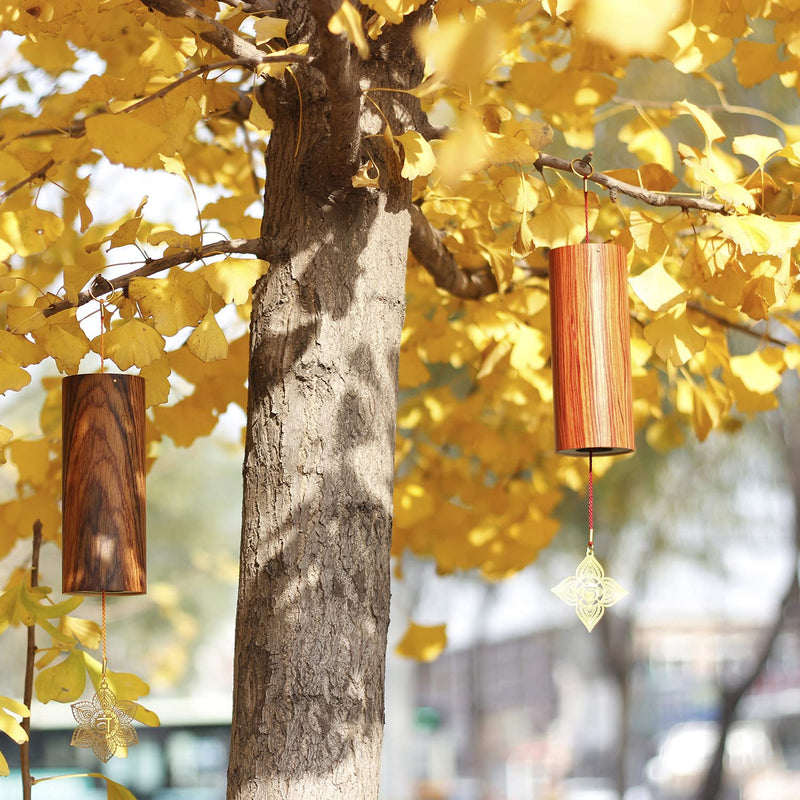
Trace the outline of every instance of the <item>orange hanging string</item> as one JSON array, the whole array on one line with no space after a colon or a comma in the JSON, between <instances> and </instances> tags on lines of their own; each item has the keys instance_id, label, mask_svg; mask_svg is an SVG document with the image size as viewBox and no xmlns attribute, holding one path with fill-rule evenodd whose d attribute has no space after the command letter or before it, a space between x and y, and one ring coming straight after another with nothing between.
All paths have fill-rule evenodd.
<instances>
[{"instance_id":1,"label":"orange hanging string","mask_svg":"<svg viewBox=\"0 0 800 800\"><path fill-rule=\"evenodd\" d=\"M100 340L100 358L101 356L100 373L104 373L105 349L105 304L100 300L100 312L101 316L100 319L101 323Z\"/></svg>"},{"instance_id":2,"label":"orange hanging string","mask_svg":"<svg viewBox=\"0 0 800 800\"><path fill-rule=\"evenodd\" d=\"M588 188L588 182L587 177L583 177L583 182L585 222L585 241L588 245L590 241L589 230L589 211Z\"/></svg>"},{"instance_id":3,"label":"orange hanging string","mask_svg":"<svg viewBox=\"0 0 800 800\"><path fill-rule=\"evenodd\" d=\"M101 628L102 642L102 677L105 678L107 667L107 652L106 629L106 593L103 589L101 602L102 606L102 624Z\"/></svg>"}]
</instances>

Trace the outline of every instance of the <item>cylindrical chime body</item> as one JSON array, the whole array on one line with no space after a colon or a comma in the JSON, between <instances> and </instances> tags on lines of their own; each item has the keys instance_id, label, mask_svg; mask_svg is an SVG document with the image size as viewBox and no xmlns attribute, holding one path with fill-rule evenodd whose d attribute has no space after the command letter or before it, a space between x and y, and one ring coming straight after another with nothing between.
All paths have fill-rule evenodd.
<instances>
[{"instance_id":1,"label":"cylindrical chime body","mask_svg":"<svg viewBox=\"0 0 800 800\"><path fill-rule=\"evenodd\" d=\"M587 243L554 248L549 255L552 355L556 449L559 453L573 455L612 455L634 451L631 376L630 341L626 256L623 249L617 245Z\"/></svg>"},{"instance_id":2,"label":"cylindrical chime body","mask_svg":"<svg viewBox=\"0 0 800 800\"><path fill-rule=\"evenodd\" d=\"M64 593L83 594L142 594L146 592L146 520L145 397L144 380L138 376L114 374L89 374L67 377L62 381L63 435L63 501L62 586Z\"/></svg>"}]
</instances>

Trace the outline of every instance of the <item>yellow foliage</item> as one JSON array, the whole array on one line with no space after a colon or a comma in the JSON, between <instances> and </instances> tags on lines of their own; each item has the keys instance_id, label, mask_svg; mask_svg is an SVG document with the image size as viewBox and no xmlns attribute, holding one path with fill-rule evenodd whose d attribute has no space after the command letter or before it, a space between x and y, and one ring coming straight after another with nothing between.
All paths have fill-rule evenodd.
<instances>
[{"instance_id":1,"label":"yellow foliage","mask_svg":"<svg viewBox=\"0 0 800 800\"><path fill-rule=\"evenodd\" d=\"M447 645L446 625L424 626L411 622L408 628L395 649L397 654L406 657L421 661L433 661L439 656Z\"/></svg>"}]
</instances>

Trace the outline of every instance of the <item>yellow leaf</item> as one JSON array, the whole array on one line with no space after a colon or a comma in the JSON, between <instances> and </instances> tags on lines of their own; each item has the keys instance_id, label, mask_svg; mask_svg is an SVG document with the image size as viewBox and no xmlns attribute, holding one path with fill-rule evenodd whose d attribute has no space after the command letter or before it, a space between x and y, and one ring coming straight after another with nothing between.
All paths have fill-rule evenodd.
<instances>
[{"instance_id":1,"label":"yellow leaf","mask_svg":"<svg viewBox=\"0 0 800 800\"><path fill-rule=\"evenodd\" d=\"M250 291L260 276L266 273L269 265L266 261L254 259L228 258L205 266L200 271L210 288L222 297L226 303L234 302L237 306L248 302Z\"/></svg>"},{"instance_id":2,"label":"yellow leaf","mask_svg":"<svg viewBox=\"0 0 800 800\"><path fill-rule=\"evenodd\" d=\"M360 14L348 0L343 0L342 4L337 12L333 14L328 24L329 31L334 34L343 34L351 43L355 45L361 58L366 60L369 56L369 46L364 31Z\"/></svg>"},{"instance_id":3,"label":"yellow leaf","mask_svg":"<svg viewBox=\"0 0 800 800\"><path fill-rule=\"evenodd\" d=\"M19 391L30 383L31 377L23 368L15 364L10 363L4 358L0 358L0 394L4 394L8 391Z\"/></svg>"},{"instance_id":4,"label":"yellow leaf","mask_svg":"<svg viewBox=\"0 0 800 800\"><path fill-rule=\"evenodd\" d=\"M24 718L30 717L30 711L25 705L9 697L0 696L0 730L2 731L18 744L21 744L29 739L27 735L17 720L10 714L14 714Z\"/></svg>"},{"instance_id":5,"label":"yellow leaf","mask_svg":"<svg viewBox=\"0 0 800 800\"><path fill-rule=\"evenodd\" d=\"M59 371L73 374L77 371L82 359L89 351L89 341L79 324L76 317L72 316L60 324L51 323L34 331L33 336L37 343L41 345L48 355L54 358Z\"/></svg>"},{"instance_id":6,"label":"yellow leaf","mask_svg":"<svg viewBox=\"0 0 800 800\"><path fill-rule=\"evenodd\" d=\"M59 626L64 635L72 636L81 644L90 649L94 649L98 648L101 642L101 630L97 623L89 620L68 616L63 616Z\"/></svg>"},{"instance_id":7,"label":"yellow leaf","mask_svg":"<svg viewBox=\"0 0 800 800\"><path fill-rule=\"evenodd\" d=\"M6 463L6 450L8 445L12 440L14 435L12 430L3 425L0 425L0 464Z\"/></svg>"},{"instance_id":8,"label":"yellow leaf","mask_svg":"<svg viewBox=\"0 0 800 800\"><path fill-rule=\"evenodd\" d=\"M260 64L256 67L256 73L261 76L267 75L276 79L282 79L286 71L290 66L288 62L281 61L279 62L271 62ZM281 50L270 54L274 56L305 55L308 51L309 47L308 43L300 43Z\"/></svg>"},{"instance_id":9,"label":"yellow leaf","mask_svg":"<svg viewBox=\"0 0 800 800\"><path fill-rule=\"evenodd\" d=\"M505 203L515 212L523 213L536 207L539 198L536 186L525 175L519 175L501 180L497 185L499 191Z\"/></svg>"},{"instance_id":10,"label":"yellow leaf","mask_svg":"<svg viewBox=\"0 0 800 800\"><path fill-rule=\"evenodd\" d=\"M40 702L47 703L53 700L64 703L76 701L84 692L86 673L82 650L73 650L67 657L58 664L43 670L38 675L35 682L36 696Z\"/></svg>"},{"instance_id":11,"label":"yellow leaf","mask_svg":"<svg viewBox=\"0 0 800 800\"><path fill-rule=\"evenodd\" d=\"M628 280L634 291L650 310L658 312L664 311L676 303L685 299L687 294L683 287L668 274L663 265L663 261L659 261L639 275Z\"/></svg>"},{"instance_id":12,"label":"yellow leaf","mask_svg":"<svg viewBox=\"0 0 800 800\"><path fill-rule=\"evenodd\" d=\"M396 653L405 657L427 662L435 660L445 648L447 642L446 625L430 626L421 626L411 621L407 630L395 649Z\"/></svg>"},{"instance_id":13,"label":"yellow leaf","mask_svg":"<svg viewBox=\"0 0 800 800\"><path fill-rule=\"evenodd\" d=\"M154 409L154 419L159 431L170 437L178 447L189 447L197 438L209 435L214 429L219 419L214 413L213 408L194 395L170 406L159 406Z\"/></svg>"},{"instance_id":14,"label":"yellow leaf","mask_svg":"<svg viewBox=\"0 0 800 800\"><path fill-rule=\"evenodd\" d=\"M705 348L706 340L691 324L686 315L686 307L684 303L670 309L667 313L645 326L643 333L646 341L651 345L662 360L675 366L679 366L687 361L694 355Z\"/></svg>"},{"instance_id":15,"label":"yellow leaf","mask_svg":"<svg viewBox=\"0 0 800 800\"><path fill-rule=\"evenodd\" d=\"M785 366L782 355L776 348L770 348L765 350L757 351L745 356L731 356L730 361L730 368L734 375L738 377L749 391L759 394L767 394L775 391L781 385L781 374Z\"/></svg>"},{"instance_id":16,"label":"yellow leaf","mask_svg":"<svg viewBox=\"0 0 800 800\"><path fill-rule=\"evenodd\" d=\"M114 672L108 669L105 677L109 687L119 700L135 702L149 693L150 689L147 683L137 676L131 673ZM101 663L85 652L82 652L87 672L94 687L98 690L102 674ZM160 721L156 714L139 704L133 717L136 721L149 726L160 726Z\"/></svg>"},{"instance_id":17,"label":"yellow leaf","mask_svg":"<svg viewBox=\"0 0 800 800\"><path fill-rule=\"evenodd\" d=\"M50 462L50 443L43 439L36 441L26 441L17 439L9 447L11 458L17 468L21 482L35 485L41 483L46 476Z\"/></svg>"},{"instance_id":18,"label":"yellow leaf","mask_svg":"<svg viewBox=\"0 0 800 800\"><path fill-rule=\"evenodd\" d=\"M680 22L681 15L686 12L683 0L638 0L634 2L627 0L585 0L577 17L579 25L588 36L605 44L624 55L638 54L649 55L657 53L665 43L667 32Z\"/></svg>"},{"instance_id":19,"label":"yellow leaf","mask_svg":"<svg viewBox=\"0 0 800 800\"><path fill-rule=\"evenodd\" d=\"M135 319L130 319L116 325L110 332L105 334L104 348L106 356L115 362L122 371L127 370L133 366L144 367L159 358L163 352L165 343L164 339L153 327ZM91 346L95 353L101 353L101 340L99 336L92 341Z\"/></svg>"},{"instance_id":20,"label":"yellow leaf","mask_svg":"<svg viewBox=\"0 0 800 800\"><path fill-rule=\"evenodd\" d=\"M50 212L42 210L36 207L32 207L18 212L6 212L0 213L0 239L8 244L17 255L24 257L43 252L46 248L60 237L64 230L64 224L60 217Z\"/></svg>"},{"instance_id":21,"label":"yellow leaf","mask_svg":"<svg viewBox=\"0 0 800 800\"><path fill-rule=\"evenodd\" d=\"M168 138L168 132L129 114L101 114L89 117L86 121L86 135L93 148L100 150L111 162L135 168L150 166L160 147Z\"/></svg>"},{"instance_id":22,"label":"yellow leaf","mask_svg":"<svg viewBox=\"0 0 800 800\"><path fill-rule=\"evenodd\" d=\"M757 134L748 134L742 136L734 137L732 144L733 152L739 154L746 155L753 159L759 166L763 166L767 161L783 149L783 145L777 138L765 136Z\"/></svg>"},{"instance_id":23,"label":"yellow leaf","mask_svg":"<svg viewBox=\"0 0 800 800\"><path fill-rule=\"evenodd\" d=\"M136 800L136 797L126 788L120 784L115 782L103 775L93 775L93 777L101 777L107 782L107 800Z\"/></svg>"},{"instance_id":24,"label":"yellow leaf","mask_svg":"<svg viewBox=\"0 0 800 800\"><path fill-rule=\"evenodd\" d=\"M423 136L415 131L408 131L400 136L393 137L403 146L403 168L400 174L409 180L413 180L421 175L430 175L436 165L436 158L430 145Z\"/></svg>"},{"instance_id":25,"label":"yellow leaf","mask_svg":"<svg viewBox=\"0 0 800 800\"><path fill-rule=\"evenodd\" d=\"M501 20L486 16L466 25L458 16L451 18L439 19L436 27L418 27L415 33L415 39L422 55L431 61L437 74L472 93L474 98L482 96L484 84L503 51L508 33L504 28ZM393 22L399 22L378 9L373 3L368 3Z\"/></svg>"},{"instance_id":26,"label":"yellow leaf","mask_svg":"<svg viewBox=\"0 0 800 800\"><path fill-rule=\"evenodd\" d=\"M675 111L679 114L687 114L692 116L702 130L709 145L715 141L724 140L726 137L724 132L707 111L686 100L674 104Z\"/></svg>"},{"instance_id":27,"label":"yellow leaf","mask_svg":"<svg viewBox=\"0 0 800 800\"><path fill-rule=\"evenodd\" d=\"M583 193L572 190L567 184L562 182L557 187L552 199L541 202L536 208L535 214L529 223L530 231L536 246L553 247L578 243L585 240L585 211ZM588 194L589 206L589 227L592 228L597 219L599 211L599 198L594 192Z\"/></svg>"},{"instance_id":28,"label":"yellow leaf","mask_svg":"<svg viewBox=\"0 0 800 800\"><path fill-rule=\"evenodd\" d=\"M448 185L456 183L462 175L478 169L485 163L489 152L489 148L481 121L471 114L465 113L461 118L459 125L452 129L445 140L439 144L436 151L438 172L443 182Z\"/></svg>"},{"instance_id":29,"label":"yellow leaf","mask_svg":"<svg viewBox=\"0 0 800 800\"><path fill-rule=\"evenodd\" d=\"M145 379L145 401L147 407L165 403L169 400L170 386L169 377L171 373L171 366L168 358L164 355L141 368L139 375Z\"/></svg>"},{"instance_id":30,"label":"yellow leaf","mask_svg":"<svg viewBox=\"0 0 800 800\"><path fill-rule=\"evenodd\" d=\"M764 81L780 70L780 62L778 56L778 49L780 45L776 42L761 42L742 40L737 43L734 58L739 82L743 87L748 88Z\"/></svg>"},{"instance_id":31,"label":"yellow leaf","mask_svg":"<svg viewBox=\"0 0 800 800\"><path fill-rule=\"evenodd\" d=\"M217 361L225 358L228 353L228 342L215 317L213 311L209 309L198 326L192 333L186 343L188 348L196 357L205 362Z\"/></svg>"},{"instance_id":32,"label":"yellow leaf","mask_svg":"<svg viewBox=\"0 0 800 800\"><path fill-rule=\"evenodd\" d=\"M0 754L0 777L4 777L10 775L10 769L6 760L1 751Z\"/></svg>"},{"instance_id":33,"label":"yellow leaf","mask_svg":"<svg viewBox=\"0 0 800 800\"><path fill-rule=\"evenodd\" d=\"M85 245L85 249L87 253L93 253L100 249L102 245L108 242L111 249L128 245L135 244L142 221L142 211L149 198L144 196L132 218L124 221L110 234L106 236L102 239Z\"/></svg>"},{"instance_id":34,"label":"yellow leaf","mask_svg":"<svg viewBox=\"0 0 800 800\"><path fill-rule=\"evenodd\" d=\"M424 0L366 0L365 4L384 17L390 22L396 24L400 24L405 16L415 11L423 4Z\"/></svg>"},{"instance_id":35,"label":"yellow leaf","mask_svg":"<svg viewBox=\"0 0 800 800\"><path fill-rule=\"evenodd\" d=\"M258 45L266 43L273 39L281 39L286 40L286 28L288 23L287 19L266 16L256 20L254 24L256 44Z\"/></svg>"},{"instance_id":36,"label":"yellow leaf","mask_svg":"<svg viewBox=\"0 0 800 800\"><path fill-rule=\"evenodd\" d=\"M173 336L184 327L196 325L203 316L204 310L202 306L194 296L182 288L175 277L170 276L166 278L135 278L130 281L128 294L131 299L137 301L145 318L152 318L154 328L164 336Z\"/></svg>"},{"instance_id":37,"label":"yellow leaf","mask_svg":"<svg viewBox=\"0 0 800 800\"><path fill-rule=\"evenodd\" d=\"M800 242L800 221L773 219L759 215L730 216L716 215L716 221L721 231L738 245L742 254L746 255L751 253L766 254L783 257Z\"/></svg>"}]
</instances>

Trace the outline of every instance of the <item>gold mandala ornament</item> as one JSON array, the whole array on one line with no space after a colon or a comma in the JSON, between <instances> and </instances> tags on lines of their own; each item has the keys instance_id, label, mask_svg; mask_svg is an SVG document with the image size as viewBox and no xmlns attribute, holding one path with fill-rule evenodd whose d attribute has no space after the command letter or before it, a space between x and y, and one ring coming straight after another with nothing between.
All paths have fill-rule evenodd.
<instances>
[{"instance_id":1,"label":"gold mandala ornament","mask_svg":"<svg viewBox=\"0 0 800 800\"><path fill-rule=\"evenodd\" d=\"M550 590L567 604L575 607L578 618L590 632L604 615L606 608L612 605L629 593L614 580L605 576L604 569L594 555L593 547L591 544L587 549L586 557L581 561L574 576L565 579Z\"/></svg>"},{"instance_id":2,"label":"gold mandala ornament","mask_svg":"<svg viewBox=\"0 0 800 800\"><path fill-rule=\"evenodd\" d=\"M79 701L71 705L72 713L78 725L72 735L71 746L92 749L97 757L105 763L114 755L127 756L127 748L138 743L138 736L131 723L137 709L137 704L130 701L119 701L109 687L103 674L97 691L91 701Z\"/></svg>"}]
</instances>

